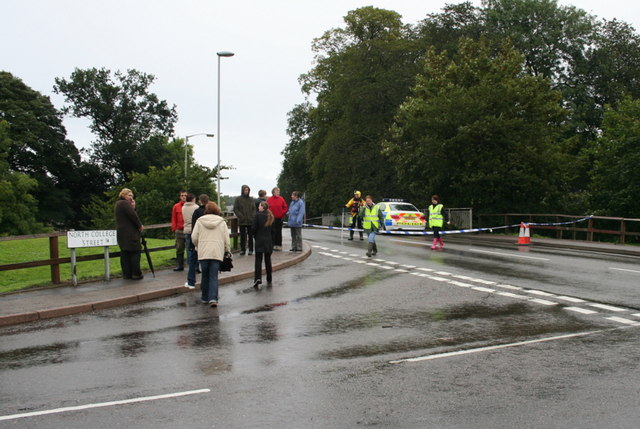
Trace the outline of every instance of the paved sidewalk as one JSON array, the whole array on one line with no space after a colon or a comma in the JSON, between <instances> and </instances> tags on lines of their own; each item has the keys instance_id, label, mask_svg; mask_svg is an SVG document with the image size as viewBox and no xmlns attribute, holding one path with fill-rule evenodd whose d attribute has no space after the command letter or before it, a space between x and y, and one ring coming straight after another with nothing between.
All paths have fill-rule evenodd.
<instances>
[{"instance_id":1,"label":"paved sidewalk","mask_svg":"<svg viewBox=\"0 0 640 429\"><path fill-rule=\"evenodd\" d=\"M146 273L143 280L135 281L118 278L108 281L100 281L81 284L77 286L66 286L26 291L0 296L0 326L13 325L32 321L88 312L160 298L194 291L185 287L186 272L174 272L170 269L156 271L154 278L150 272ZM255 256L240 256L236 253L233 258L233 271L220 273L219 282L220 286L240 280L253 278ZM311 248L307 243L303 243L303 252L290 252L286 250L272 253L272 263L274 271L286 268L301 262L311 254ZM290 243L284 242L282 247L287 250ZM199 282L195 290L199 292ZM263 278L265 274L263 265Z\"/></svg>"}]
</instances>

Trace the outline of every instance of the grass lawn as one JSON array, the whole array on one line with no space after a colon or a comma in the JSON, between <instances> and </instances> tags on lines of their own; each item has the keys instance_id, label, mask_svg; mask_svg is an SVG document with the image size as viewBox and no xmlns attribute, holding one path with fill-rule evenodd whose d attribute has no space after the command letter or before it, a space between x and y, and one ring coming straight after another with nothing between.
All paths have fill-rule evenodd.
<instances>
[{"instance_id":1,"label":"grass lawn","mask_svg":"<svg viewBox=\"0 0 640 429\"><path fill-rule=\"evenodd\" d=\"M7 264L49 259L49 239L45 238L22 240L0 242L0 264ZM0 271L0 293L14 291L34 286L42 286L51 285L51 272L49 266L38 267L6 271ZM79 281L104 278L104 259L92 261L83 261L77 263L76 271ZM154 268L157 269L173 265L170 259L175 258L175 249L150 252ZM110 262L110 272L112 277L122 276L119 257L111 257ZM168 246L174 243L174 239L155 239L147 238L149 248ZM71 263L60 265L61 282L70 282L72 277ZM59 239L59 252L61 258L70 257L70 251L67 247L67 237L62 235ZM101 247L95 248L82 248L76 250L76 256L96 254L103 254L105 250ZM147 271L149 267L144 253L141 257L142 270ZM118 246L111 246L110 253L119 251Z\"/></svg>"}]
</instances>

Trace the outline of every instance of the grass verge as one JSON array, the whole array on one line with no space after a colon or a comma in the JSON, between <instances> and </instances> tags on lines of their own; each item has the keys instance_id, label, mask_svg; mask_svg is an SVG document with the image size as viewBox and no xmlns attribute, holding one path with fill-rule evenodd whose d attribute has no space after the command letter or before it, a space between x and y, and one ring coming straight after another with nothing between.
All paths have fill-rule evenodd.
<instances>
[{"instance_id":1,"label":"grass verge","mask_svg":"<svg viewBox=\"0 0 640 429\"><path fill-rule=\"evenodd\" d=\"M0 242L0 264L7 264L49 259L49 238L22 240ZM37 286L45 286L54 285L51 281L51 270L49 266L38 267L6 271L0 271L0 293L11 292ZM99 260L78 262L76 270L79 281L104 278L105 270L105 260ZM175 249L150 252L155 270L172 265L171 259L175 257ZM111 277L121 276L120 257L112 257L109 262ZM149 248L168 246L174 243L174 239L155 239L147 238ZM60 265L61 282L70 282L72 278L71 263ZM76 249L76 256L103 254L105 250L101 247L96 248L88 248ZM67 247L67 239L62 235L59 239L59 250L61 258L70 257L70 251ZM141 264L143 271L147 271L149 267L144 253L141 258ZM110 253L119 251L118 246L110 246Z\"/></svg>"}]
</instances>

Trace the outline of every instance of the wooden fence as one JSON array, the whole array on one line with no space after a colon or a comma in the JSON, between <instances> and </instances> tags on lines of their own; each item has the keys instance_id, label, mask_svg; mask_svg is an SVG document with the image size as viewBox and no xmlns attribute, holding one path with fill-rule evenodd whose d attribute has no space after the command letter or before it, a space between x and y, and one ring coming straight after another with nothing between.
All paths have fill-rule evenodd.
<instances>
[{"instance_id":1,"label":"wooden fence","mask_svg":"<svg viewBox=\"0 0 640 429\"><path fill-rule=\"evenodd\" d=\"M61 284L60 269L60 265L70 263L71 257L60 258L59 253L59 237L67 235L67 231L49 233L17 236L0 237L0 242L31 239L45 238L49 238L49 259L0 265L0 271L6 271L29 268L44 266L50 266L51 274L51 282L57 284ZM237 251L238 241L238 222L236 216L229 216L225 218L231 230L230 234L233 249ZM90 255L76 256L76 262L104 259L104 253ZM170 228L171 224L168 223L164 224L160 224L145 226L145 230ZM151 252L173 249L174 245L151 248L147 249ZM110 252L108 256L113 257L120 256L120 252Z\"/></svg>"},{"instance_id":2,"label":"wooden fence","mask_svg":"<svg viewBox=\"0 0 640 429\"><path fill-rule=\"evenodd\" d=\"M616 217L593 216L587 220L573 224L554 226L530 226L530 230L535 230L542 234L550 235L554 238L593 241L616 241L621 244L636 243L640 242L640 219L635 219ZM533 223L560 223L585 218L581 216L554 214L534 214L509 213L505 214L484 214L478 216L479 228L518 224L522 222Z\"/></svg>"}]
</instances>

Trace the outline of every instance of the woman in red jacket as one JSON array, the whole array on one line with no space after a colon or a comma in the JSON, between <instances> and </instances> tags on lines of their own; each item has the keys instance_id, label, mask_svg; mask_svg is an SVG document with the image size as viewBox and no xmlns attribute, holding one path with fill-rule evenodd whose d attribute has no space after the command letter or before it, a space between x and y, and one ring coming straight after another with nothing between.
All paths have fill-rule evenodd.
<instances>
[{"instance_id":1,"label":"woman in red jacket","mask_svg":"<svg viewBox=\"0 0 640 429\"><path fill-rule=\"evenodd\" d=\"M272 232L273 250L282 250L282 235L283 219L287 212L288 206L284 198L280 196L280 189L276 187L272 189L272 196L267 201L269 208L273 214L274 220L271 230Z\"/></svg>"}]
</instances>

